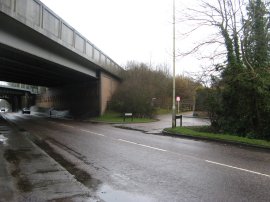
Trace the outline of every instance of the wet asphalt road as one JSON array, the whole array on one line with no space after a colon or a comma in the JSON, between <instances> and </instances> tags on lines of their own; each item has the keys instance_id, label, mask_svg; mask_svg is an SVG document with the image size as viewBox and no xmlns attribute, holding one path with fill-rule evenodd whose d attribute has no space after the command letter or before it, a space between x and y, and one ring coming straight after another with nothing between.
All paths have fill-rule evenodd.
<instances>
[{"instance_id":1,"label":"wet asphalt road","mask_svg":"<svg viewBox=\"0 0 270 202\"><path fill-rule=\"evenodd\" d=\"M198 141L148 134L136 131L120 129L107 124L92 124L88 123L37 117L31 115L7 114L7 118L32 134L47 141L54 150L68 160L76 164L78 168L85 170L93 177L91 184L86 185L95 191L97 196L106 201L225 201L270 201L270 152L266 151L223 144Z\"/></svg>"}]
</instances>

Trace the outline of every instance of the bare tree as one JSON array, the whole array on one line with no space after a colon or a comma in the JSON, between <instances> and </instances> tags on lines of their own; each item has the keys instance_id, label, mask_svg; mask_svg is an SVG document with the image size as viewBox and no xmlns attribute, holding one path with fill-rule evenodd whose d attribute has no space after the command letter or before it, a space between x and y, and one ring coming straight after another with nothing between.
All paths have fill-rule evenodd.
<instances>
[{"instance_id":1,"label":"bare tree","mask_svg":"<svg viewBox=\"0 0 270 202\"><path fill-rule=\"evenodd\" d=\"M178 52L178 56L186 56L192 54L196 54L200 56L200 59L205 59L210 61L207 67L204 67L203 75L210 75L223 70L228 63L230 64L241 63L242 59L241 46L241 41L243 29L243 9L245 9L246 4L244 0L222 0L208 1L204 0L202 1L198 1L198 6L195 8L190 8L180 13L179 24L184 22L190 24L190 29L182 34L181 32L181 38L186 39L192 37L197 33L203 33L208 32L209 34L203 39L199 39L192 48L186 51Z\"/></svg>"}]
</instances>

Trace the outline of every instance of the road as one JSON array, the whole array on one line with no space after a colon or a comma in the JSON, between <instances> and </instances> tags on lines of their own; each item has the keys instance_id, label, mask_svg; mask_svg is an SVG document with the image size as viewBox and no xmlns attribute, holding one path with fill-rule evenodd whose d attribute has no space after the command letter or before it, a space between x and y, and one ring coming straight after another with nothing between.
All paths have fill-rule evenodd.
<instances>
[{"instance_id":1,"label":"road","mask_svg":"<svg viewBox=\"0 0 270 202\"><path fill-rule=\"evenodd\" d=\"M66 160L75 164L77 168L89 173L91 180L82 183L96 193L97 197L105 201L175 201L270 201L270 152L262 150L209 142L199 141L148 134L142 132L117 128L107 124L93 124L86 122L79 122L67 120L53 119L29 115L11 114L4 115L20 128L45 141L56 153L61 154Z\"/></svg>"}]
</instances>

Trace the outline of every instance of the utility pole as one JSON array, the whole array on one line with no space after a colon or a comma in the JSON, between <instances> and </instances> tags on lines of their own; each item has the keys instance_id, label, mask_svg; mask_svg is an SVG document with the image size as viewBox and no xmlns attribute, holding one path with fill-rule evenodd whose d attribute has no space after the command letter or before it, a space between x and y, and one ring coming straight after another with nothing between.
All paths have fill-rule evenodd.
<instances>
[{"instance_id":1,"label":"utility pole","mask_svg":"<svg viewBox=\"0 0 270 202\"><path fill-rule=\"evenodd\" d=\"M176 122L175 118L176 114L175 99L175 0L173 0L173 93L172 100L173 98L172 111L172 128L175 128L176 126Z\"/></svg>"}]
</instances>

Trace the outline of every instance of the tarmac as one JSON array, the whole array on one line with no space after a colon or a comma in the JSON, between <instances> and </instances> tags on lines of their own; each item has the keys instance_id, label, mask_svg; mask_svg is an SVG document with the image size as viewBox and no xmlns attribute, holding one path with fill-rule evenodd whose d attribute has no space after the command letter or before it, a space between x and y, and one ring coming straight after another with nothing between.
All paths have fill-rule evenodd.
<instances>
[{"instance_id":1,"label":"tarmac","mask_svg":"<svg viewBox=\"0 0 270 202\"><path fill-rule=\"evenodd\" d=\"M7 121L0 117L0 202L13 202L36 201L34 202L43 201L100 201L93 193L77 180L65 169L34 143L30 139L26 131L18 129L14 129Z\"/></svg>"},{"instance_id":2,"label":"tarmac","mask_svg":"<svg viewBox=\"0 0 270 202\"><path fill-rule=\"evenodd\" d=\"M4 202L45 201L103 201L79 181L69 172L45 152L33 138L33 136L26 131L16 126L4 119L5 115L0 113L0 202ZM161 133L164 128L170 127L171 121L171 115L163 115L158 117L160 121L151 123L129 124L119 124L120 126L129 127L136 130L140 130L149 133ZM186 118L182 121L184 125L193 125L208 124L199 120Z\"/></svg>"},{"instance_id":3,"label":"tarmac","mask_svg":"<svg viewBox=\"0 0 270 202\"><path fill-rule=\"evenodd\" d=\"M78 201L95 201L93 202L103 201L94 192L85 186L61 165L57 162L48 154L40 146L38 140L33 139L34 134L30 134L12 123L4 119L5 115L1 116L0 113L0 202L24 202L33 201L37 202L42 201ZM158 134L162 133L163 129L171 126L171 115L162 115L158 117L159 121L151 123L116 124L114 126L127 128L153 134ZM183 126L198 125L208 125L210 120L189 117L189 114L185 114L185 118L183 118Z\"/></svg>"}]
</instances>

